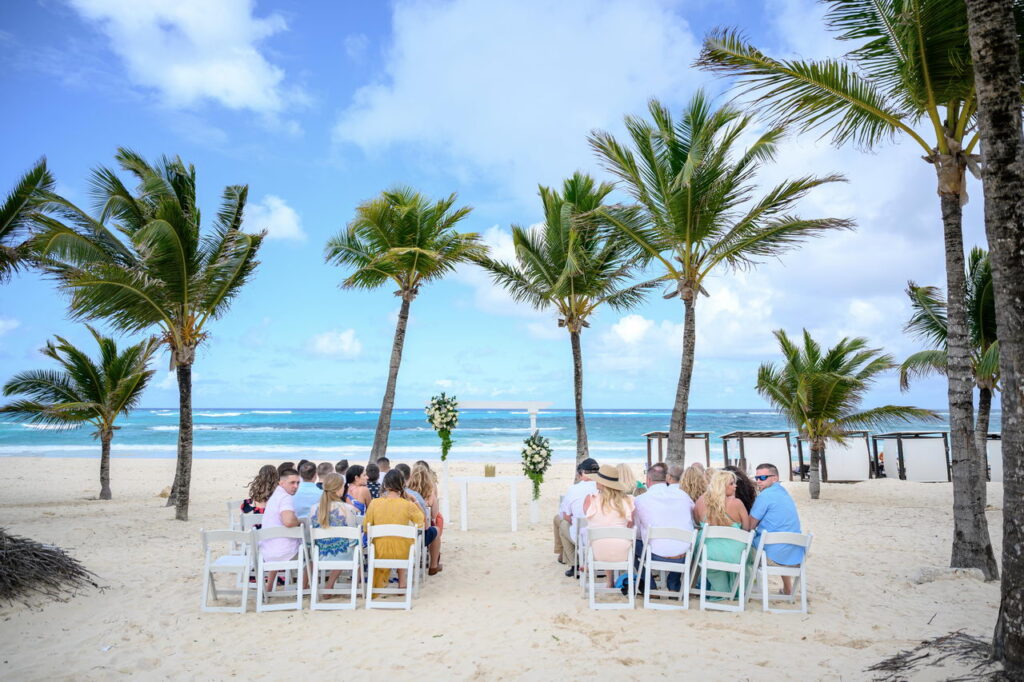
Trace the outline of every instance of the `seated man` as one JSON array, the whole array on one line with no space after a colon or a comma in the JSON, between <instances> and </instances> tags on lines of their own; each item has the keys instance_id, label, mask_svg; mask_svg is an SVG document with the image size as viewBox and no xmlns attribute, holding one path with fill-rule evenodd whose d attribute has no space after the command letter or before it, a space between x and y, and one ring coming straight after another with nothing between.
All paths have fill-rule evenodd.
<instances>
[{"instance_id":1,"label":"seated man","mask_svg":"<svg viewBox=\"0 0 1024 682\"><path fill-rule=\"evenodd\" d=\"M322 482L327 475L332 473L336 473L335 466L329 462L321 462L316 469L318 481L316 485L318 489L323 490Z\"/></svg>"},{"instance_id":2,"label":"seated man","mask_svg":"<svg viewBox=\"0 0 1024 682\"><path fill-rule=\"evenodd\" d=\"M335 473L339 474L340 476L345 477L349 464L348 459L342 459L337 462L334 467Z\"/></svg>"},{"instance_id":3,"label":"seated man","mask_svg":"<svg viewBox=\"0 0 1024 682\"><path fill-rule=\"evenodd\" d=\"M587 458L577 466L575 482L563 497L558 513L554 519L554 552L559 555L559 562L571 566L566 572L566 577L574 577L576 570L575 554L576 547L573 539L577 531L578 520L584 516L583 503L586 497L597 492L596 484L591 478L600 469L595 459Z\"/></svg>"},{"instance_id":4,"label":"seated man","mask_svg":"<svg viewBox=\"0 0 1024 682\"><path fill-rule=\"evenodd\" d=\"M376 463L379 469L381 479L391 470L390 461L387 457L381 457L377 459Z\"/></svg>"},{"instance_id":5,"label":"seated man","mask_svg":"<svg viewBox=\"0 0 1024 682\"><path fill-rule=\"evenodd\" d=\"M295 510L293 498L299 486L299 474L295 469L285 468L279 472L279 483L265 506L262 522L262 528L288 527L293 528L299 526L300 522ZM284 561L294 559L302 544L302 538L271 538L260 542L260 551L265 561ZM266 591L272 590L275 583L277 571L272 571L267 574Z\"/></svg>"},{"instance_id":6,"label":"seated man","mask_svg":"<svg viewBox=\"0 0 1024 682\"><path fill-rule=\"evenodd\" d=\"M754 479L760 491L750 511L750 530L757 529L753 544L755 548L759 545L762 532L782 532L801 533L801 527L795 503L790 495L779 482L778 469L772 463L757 465ZM765 550L769 563L781 566L799 566L803 560L805 548L793 545L780 544L767 546ZM792 594L792 579L788 576L783 576L784 594Z\"/></svg>"},{"instance_id":7,"label":"seated man","mask_svg":"<svg viewBox=\"0 0 1024 682\"><path fill-rule=\"evenodd\" d=\"M678 485L684 469L679 464L668 467L662 463L656 463L650 467L647 473L647 492L635 498L634 525L639 528L641 537L636 541L635 552L637 571L640 576L637 582L638 590L643 591L644 579L640 563L644 546L647 542L650 528L673 528L692 531L694 528L692 514L694 503ZM682 564L690 547L690 543L669 539L651 539L652 560ZM671 591L678 592L682 586L682 572L669 572L666 587ZM652 572L652 589L656 589Z\"/></svg>"},{"instance_id":8,"label":"seated man","mask_svg":"<svg viewBox=\"0 0 1024 682\"><path fill-rule=\"evenodd\" d=\"M297 468L301 481L294 495L294 509L300 518L307 518L311 509L318 504L323 491L316 486L317 468L315 463L308 461L302 461Z\"/></svg>"}]
</instances>

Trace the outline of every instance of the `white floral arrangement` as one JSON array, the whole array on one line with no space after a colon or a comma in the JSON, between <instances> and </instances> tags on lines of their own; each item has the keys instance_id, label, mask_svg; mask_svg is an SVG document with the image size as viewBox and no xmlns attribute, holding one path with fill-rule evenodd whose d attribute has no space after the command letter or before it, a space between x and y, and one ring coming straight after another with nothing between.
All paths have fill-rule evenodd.
<instances>
[{"instance_id":1,"label":"white floral arrangement","mask_svg":"<svg viewBox=\"0 0 1024 682\"><path fill-rule=\"evenodd\" d=\"M455 396L448 397L443 391L439 396L433 396L425 409L427 421L435 430L441 439L441 460L445 461L453 442L451 432L458 426L458 403Z\"/></svg>"},{"instance_id":2,"label":"white floral arrangement","mask_svg":"<svg viewBox=\"0 0 1024 682\"><path fill-rule=\"evenodd\" d=\"M533 486L533 499L537 500L540 496L540 485L543 481L544 474L551 464L552 452L549 439L540 436L539 431L535 431L531 436L525 439L522 451L522 463L524 474L531 479Z\"/></svg>"}]
</instances>

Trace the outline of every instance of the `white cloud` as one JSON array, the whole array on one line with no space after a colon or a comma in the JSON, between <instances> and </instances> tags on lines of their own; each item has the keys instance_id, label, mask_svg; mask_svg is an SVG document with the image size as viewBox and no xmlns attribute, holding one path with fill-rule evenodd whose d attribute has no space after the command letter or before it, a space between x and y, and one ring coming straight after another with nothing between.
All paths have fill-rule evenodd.
<instances>
[{"instance_id":1,"label":"white cloud","mask_svg":"<svg viewBox=\"0 0 1024 682\"><path fill-rule=\"evenodd\" d=\"M12 331L20 326L20 321L13 318L0 318L0 337Z\"/></svg>"},{"instance_id":2,"label":"white cloud","mask_svg":"<svg viewBox=\"0 0 1024 682\"><path fill-rule=\"evenodd\" d=\"M335 126L336 141L358 145L367 153L383 153L393 144L438 154L446 158L445 167L460 177L485 179L497 183L524 202L533 201L538 181L551 185L578 168L595 165L585 137L593 128L619 129L624 112L641 110L652 95L676 102L707 76L688 67L697 52L697 42L686 23L669 3L640 3L624 0L596 3L580 0L552 3L540 0L525 0L514 3L483 3L470 0L442 3L396 2L393 13L393 42L385 57L385 79L360 89Z\"/></svg>"},{"instance_id":3,"label":"white cloud","mask_svg":"<svg viewBox=\"0 0 1024 682\"><path fill-rule=\"evenodd\" d=\"M297 212L292 208L280 197L268 194L263 197L259 203L251 204L246 209L245 225L251 231L268 230L268 239L305 241L306 235L302 228L301 220Z\"/></svg>"},{"instance_id":4,"label":"white cloud","mask_svg":"<svg viewBox=\"0 0 1024 682\"><path fill-rule=\"evenodd\" d=\"M473 302L476 307L490 314L510 315L537 319L543 318L547 324L551 313L536 310L528 304L515 301L504 288L494 283L490 274L481 267L470 264L458 266L453 278L473 288ZM482 241L490 249L490 258L508 263L515 263L516 259L511 232L494 225L481 234ZM554 326L553 320L550 324Z\"/></svg>"},{"instance_id":5,"label":"white cloud","mask_svg":"<svg viewBox=\"0 0 1024 682\"><path fill-rule=\"evenodd\" d=\"M638 314L630 314L623 317L611 327L611 333L627 344L634 345L640 342L654 326L654 322L645 318Z\"/></svg>"},{"instance_id":6,"label":"white cloud","mask_svg":"<svg viewBox=\"0 0 1024 682\"><path fill-rule=\"evenodd\" d=\"M354 329L348 329L343 331L328 331L317 335L312 338L309 345L311 351L318 355L351 358L357 357L362 352L362 344L358 339Z\"/></svg>"},{"instance_id":7,"label":"white cloud","mask_svg":"<svg viewBox=\"0 0 1024 682\"><path fill-rule=\"evenodd\" d=\"M286 109L289 102L303 96L297 91L287 92L283 84L285 73L281 68L270 63L256 47L259 42L287 28L284 18L279 14L254 17L252 0L145 0L68 0L84 19L97 23L110 40L110 47L125 63L130 78L139 85L156 90L170 107L191 107L210 99L230 109L255 111L262 114L275 115Z\"/></svg>"}]
</instances>

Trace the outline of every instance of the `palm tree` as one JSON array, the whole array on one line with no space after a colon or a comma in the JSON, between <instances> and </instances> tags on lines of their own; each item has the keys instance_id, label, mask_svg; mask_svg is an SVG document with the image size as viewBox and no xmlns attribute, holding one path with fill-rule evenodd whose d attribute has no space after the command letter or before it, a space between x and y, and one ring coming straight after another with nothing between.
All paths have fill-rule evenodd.
<instances>
[{"instance_id":1,"label":"palm tree","mask_svg":"<svg viewBox=\"0 0 1024 682\"><path fill-rule=\"evenodd\" d=\"M99 166L91 176L96 218L55 194L47 202L48 215L37 218L41 230L34 245L43 266L70 295L70 312L74 319L104 319L121 332L136 333L157 327L162 342L170 349L171 368L176 370L179 393L179 428L176 472L172 492L177 519L187 521L193 444L192 403L192 370L197 348L207 336L208 323L224 314L257 265L256 256L265 233L249 234L240 230L248 189L242 184L225 188L212 232L203 237L196 197L196 171L178 158L163 157L153 166L131 150L120 148L115 159L139 183L133 194L113 170Z\"/></svg>"},{"instance_id":2,"label":"palm tree","mask_svg":"<svg viewBox=\"0 0 1024 682\"><path fill-rule=\"evenodd\" d=\"M703 92L698 92L688 103L677 122L657 100L649 101L650 121L628 116L625 121L633 149L627 148L607 132L593 132L589 142L607 169L619 179L638 204L633 210L605 211L606 220L632 242L641 259L657 262L664 272L660 278L672 287L666 297L680 296L684 307L684 332L680 374L670 424L667 460L681 464L694 354L696 302L708 276L722 265L735 269L750 268L760 260L781 255L807 238L832 230L851 228L851 221L834 218L801 218L790 213L798 201L817 186L842 180L840 175L808 176L786 181L760 194L755 179L761 167L773 160L783 131L777 127L764 133L743 152L736 149L753 120L730 107L714 109Z\"/></svg>"},{"instance_id":3,"label":"palm tree","mask_svg":"<svg viewBox=\"0 0 1024 682\"><path fill-rule=\"evenodd\" d=\"M402 299L395 332L387 382L369 461L374 462L386 452L398 372L402 355L410 305L423 284L442 278L458 265L486 255L486 250L476 233L459 233L453 228L472 211L469 207L455 208L456 194L434 202L408 187L397 187L359 205L354 218L345 229L328 241L325 251L326 262L352 269L341 288L376 289L390 281L398 286L394 294Z\"/></svg>"},{"instance_id":4,"label":"palm tree","mask_svg":"<svg viewBox=\"0 0 1024 682\"><path fill-rule=\"evenodd\" d=\"M1024 136L1022 132L1020 86L1021 2L972 0L967 5L972 60L978 103L977 122L985 154L983 173L986 230L991 254L996 315L1000 333L1002 393L1002 443L1004 474L1002 579L1000 608L993 638L993 658L1003 661L1009 676L1024 674L1024 554L1019 550L1024 544L1024 390L1024 318L1020 313L1020 301L1024 300L1024 210L1020 199L1024 194Z\"/></svg>"},{"instance_id":5,"label":"palm tree","mask_svg":"<svg viewBox=\"0 0 1024 682\"><path fill-rule=\"evenodd\" d=\"M951 566L980 568L990 580L998 575L985 518L984 452L976 452L973 431L972 379L967 314L965 306L964 253L961 225L963 204L967 201L965 171L979 172L975 151L980 139L975 129L977 106L964 0L826 0L830 6L826 16L827 27L838 33L837 39L855 41L859 46L841 59L775 61L745 41L735 30L718 30L707 37L696 65L723 75L737 77L736 90L751 99L750 104L780 121L797 125L801 131L820 130L838 146L850 142L869 150L901 137L913 140L936 171L946 254L948 330L948 382L954 497L954 537ZM1018 27L1024 19L1023 4L1015 3Z\"/></svg>"},{"instance_id":6,"label":"palm tree","mask_svg":"<svg viewBox=\"0 0 1024 682\"><path fill-rule=\"evenodd\" d=\"M54 180L43 158L25 173L0 207L0 282L6 282L19 265L28 255L29 230L44 195L53 190Z\"/></svg>"},{"instance_id":7,"label":"palm tree","mask_svg":"<svg viewBox=\"0 0 1024 682\"><path fill-rule=\"evenodd\" d=\"M782 329L775 333L784 357L783 365L762 364L758 371L756 390L791 423L811 446L810 477L810 497L817 500L820 493L820 462L828 439L843 443L849 430L872 429L897 421L934 420L939 418L936 413L922 408L888 405L860 411L860 405L867 391L879 375L897 366L892 357L868 346L865 338L844 338L823 354L820 346L805 329L802 348L792 341Z\"/></svg>"},{"instance_id":8,"label":"palm tree","mask_svg":"<svg viewBox=\"0 0 1024 682\"><path fill-rule=\"evenodd\" d=\"M513 298L541 310L552 308L559 314L558 325L568 329L573 357L577 464L589 456L583 404L583 373L580 337L583 328L589 327L588 319L599 306L606 303L617 310L625 310L637 305L654 282L623 286L633 273L634 265L630 245L617 234L610 234L599 229L599 209L614 186L609 183L598 184L588 175L577 172L563 183L562 193L543 186L539 188L545 220L536 230L513 225L512 234L517 263L511 264L484 258L479 264L490 271L495 281L509 291Z\"/></svg>"},{"instance_id":9,"label":"palm tree","mask_svg":"<svg viewBox=\"0 0 1024 682\"><path fill-rule=\"evenodd\" d=\"M55 343L49 340L41 352L58 363L62 370L36 370L18 373L3 386L4 396L25 395L30 398L17 400L0 408L0 415L7 419L72 429L88 423L97 428L93 435L101 442L100 485L99 499L111 500L109 473L110 447L118 416L129 414L137 405L154 371L147 367L158 344L153 338L131 346L119 352L115 341L102 335L90 326L89 330L101 349L98 363L59 335Z\"/></svg>"},{"instance_id":10,"label":"palm tree","mask_svg":"<svg viewBox=\"0 0 1024 682\"><path fill-rule=\"evenodd\" d=\"M970 338L972 346L971 365L974 378L979 394L975 428L975 448L985 453L993 393L999 386L999 344L996 333L995 302L993 294L991 266L988 255L983 249L975 247L969 255L967 265L967 290L966 303ZM909 281L907 292L914 313L904 329L927 342L933 347L913 354L900 365L900 382L902 390L908 390L911 377L946 373L948 332L945 300L936 287L918 285Z\"/></svg>"}]
</instances>

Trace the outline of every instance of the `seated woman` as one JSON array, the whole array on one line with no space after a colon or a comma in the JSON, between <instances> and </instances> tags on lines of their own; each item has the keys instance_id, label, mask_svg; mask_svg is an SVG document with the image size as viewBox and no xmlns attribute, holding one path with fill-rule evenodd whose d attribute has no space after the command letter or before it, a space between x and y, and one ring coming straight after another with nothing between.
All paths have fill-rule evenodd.
<instances>
[{"instance_id":1,"label":"seated woman","mask_svg":"<svg viewBox=\"0 0 1024 682\"><path fill-rule=\"evenodd\" d=\"M597 486L597 493L589 495L584 501L583 510L588 522L588 529L613 527L626 528L632 527L634 502L629 493L635 488L635 483L628 471L624 472L630 479L626 481L621 480L620 468L610 465L601 465L598 471L593 478ZM625 539L601 539L590 542L595 561L626 561L632 554L634 549L632 541ZM607 571L607 587L613 587L614 583L613 572Z\"/></svg>"},{"instance_id":2,"label":"seated woman","mask_svg":"<svg viewBox=\"0 0 1024 682\"><path fill-rule=\"evenodd\" d=\"M679 487L695 502L704 494L707 488L707 484L704 468L691 465L685 471Z\"/></svg>"},{"instance_id":3,"label":"seated woman","mask_svg":"<svg viewBox=\"0 0 1024 682\"><path fill-rule=\"evenodd\" d=\"M424 527L425 518L418 505L405 495L405 481L403 475L396 469L388 472L382 482L383 493L381 497L370 502L364 522L365 526L393 524L402 525L414 524L420 528ZM375 557L383 559L402 559L408 556L412 538L383 537L373 539ZM373 577L373 587L378 588L387 587L390 569L375 569ZM405 588L407 584L407 569L398 569L399 588Z\"/></svg>"},{"instance_id":4,"label":"seated woman","mask_svg":"<svg viewBox=\"0 0 1024 682\"><path fill-rule=\"evenodd\" d=\"M371 462L366 466L365 471L367 478L367 487L369 490L371 495L371 499L377 499L381 494L380 470L377 464Z\"/></svg>"},{"instance_id":5,"label":"seated woman","mask_svg":"<svg viewBox=\"0 0 1024 682\"><path fill-rule=\"evenodd\" d=\"M345 527L357 527L357 509L343 500L348 485L341 476L335 473L329 473L322 479L323 492L317 505L309 510L311 528ZM324 538L316 541L321 558L327 560L351 560L354 552L359 545L359 541L346 538ZM329 573L326 585L326 589L332 589L342 571L336 570Z\"/></svg>"},{"instance_id":6,"label":"seated woman","mask_svg":"<svg viewBox=\"0 0 1024 682\"><path fill-rule=\"evenodd\" d=\"M418 460L414 465L414 469L418 467L424 468L430 475L439 503L440 497L440 491L437 473L432 469L426 461L422 460ZM444 524L444 519L441 513L440 506L432 508L433 519L431 520L431 524L436 527L439 535L443 532Z\"/></svg>"},{"instance_id":7,"label":"seated woman","mask_svg":"<svg viewBox=\"0 0 1024 682\"><path fill-rule=\"evenodd\" d=\"M417 462L412 469L410 479L407 483L407 487L421 495L430 511L430 519L427 525L427 534L425 538L430 558L428 573L434 575L442 570L440 563L440 531L434 524L433 519L439 517L437 490L433 477L429 469Z\"/></svg>"},{"instance_id":8,"label":"seated woman","mask_svg":"<svg viewBox=\"0 0 1024 682\"><path fill-rule=\"evenodd\" d=\"M365 514L368 506L373 499L367 486L368 478L365 469L362 465L352 465L347 470L345 475L347 484L347 492L344 499L355 507L360 514Z\"/></svg>"},{"instance_id":9,"label":"seated woman","mask_svg":"<svg viewBox=\"0 0 1024 682\"><path fill-rule=\"evenodd\" d=\"M748 514L753 505L757 495L757 489L754 483L745 472L737 467L731 465L724 467L724 470L734 473L736 477L736 492L735 496L742 502Z\"/></svg>"},{"instance_id":10,"label":"seated woman","mask_svg":"<svg viewBox=\"0 0 1024 682\"><path fill-rule=\"evenodd\" d=\"M693 512L695 523L711 526L730 526L734 528L750 529L750 518L742 502L736 498L736 475L730 471L718 470L713 472L706 492L697 500ZM708 560L732 563L739 563L744 547L743 543L725 538L713 538L705 541L704 545ZM716 592L733 593L737 574L725 571L709 570L707 574L708 589Z\"/></svg>"},{"instance_id":11,"label":"seated woman","mask_svg":"<svg viewBox=\"0 0 1024 682\"><path fill-rule=\"evenodd\" d=\"M249 484L249 497L242 501L240 506L242 514L263 514L267 502L278 485L279 477L277 468L272 465L263 465L257 475ZM260 528L261 524L256 524L254 528Z\"/></svg>"}]
</instances>

